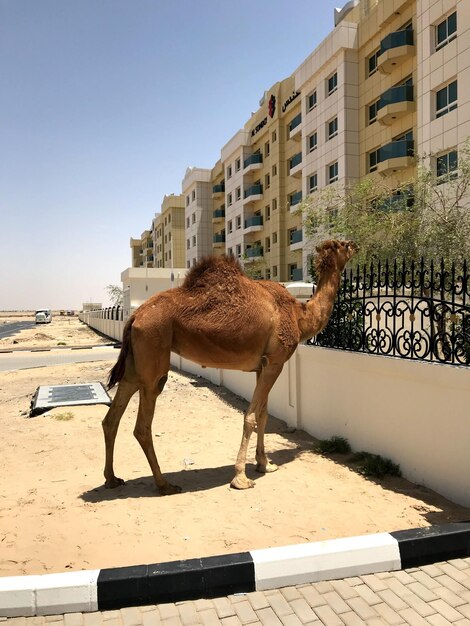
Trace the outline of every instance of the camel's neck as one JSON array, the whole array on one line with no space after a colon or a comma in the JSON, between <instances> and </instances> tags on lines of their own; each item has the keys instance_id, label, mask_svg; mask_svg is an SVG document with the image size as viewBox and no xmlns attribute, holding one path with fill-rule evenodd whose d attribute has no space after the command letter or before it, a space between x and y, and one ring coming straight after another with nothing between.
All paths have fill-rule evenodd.
<instances>
[{"instance_id":1,"label":"camel's neck","mask_svg":"<svg viewBox=\"0 0 470 626\"><path fill-rule=\"evenodd\" d=\"M309 301L306 306L306 311L299 321L299 328L301 335L301 341L304 341L316 335L324 329L327 324L330 317L341 279L341 272L338 269L327 276L322 276L319 281L314 295Z\"/></svg>"}]
</instances>

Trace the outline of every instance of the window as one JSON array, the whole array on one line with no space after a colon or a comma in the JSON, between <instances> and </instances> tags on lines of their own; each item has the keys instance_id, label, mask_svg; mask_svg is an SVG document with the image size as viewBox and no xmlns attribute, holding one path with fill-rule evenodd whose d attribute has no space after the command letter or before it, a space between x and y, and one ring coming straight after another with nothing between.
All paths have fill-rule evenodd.
<instances>
[{"instance_id":1,"label":"window","mask_svg":"<svg viewBox=\"0 0 470 626\"><path fill-rule=\"evenodd\" d=\"M273 277L277 277L278 273L278 269L276 265L272 267L272 273Z\"/></svg>"},{"instance_id":2,"label":"window","mask_svg":"<svg viewBox=\"0 0 470 626\"><path fill-rule=\"evenodd\" d=\"M318 186L317 175L316 171L308 177L308 192L311 193L317 190Z\"/></svg>"},{"instance_id":3,"label":"window","mask_svg":"<svg viewBox=\"0 0 470 626\"><path fill-rule=\"evenodd\" d=\"M457 108L457 80L455 80L436 92L436 118L438 118Z\"/></svg>"},{"instance_id":4,"label":"window","mask_svg":"<svg viewBox=\"0 0 470 626\"><path fill-rule=\"evenodd\" d=\"M231 165L227 167L227 177L228 179L232 177L232 167Z\"/></svg>"},{"instance_id":5,"label":"window","mask_svg":"<svg viewBox=\"0 0 470 626\"><path fill-rule=\"evenodd\" d=\"M338 121L337 117L335 117L327 123L327 139L329 140L335 137L338 133Z\"/></svg>"},{"instance_id":6,"label":"window","mask_svg":"<svg viewBox=\"0 0 470 626\"><path fill-rule=\"evenodd\" d=\"M338 162L335 162L327 166L327 167L328 177L327 175L328 184L332 184L332 183L337 181L338 179Z\"/></svg>"},{"instance_id":7,"label":"window","mask_svg":"<svg viewBox=\"0 0 470 626\"><path fill-rule=\"evenodd\" d=\"M265 176L265 188L268 189L269 189L270 185L270 176L271 175L267 174Z\"/></svg>"},{"instance_id":8,"label":"window","mask_svg":"<svg viewBox=\"0 0 470 626\"><path fill-rule=\"evenodd\" d=\"M186 206L188 206L190 202L190 196L188 196L190 195L186 196Z\"/></svg>"},{"instance_id":9,"label":"window","mask_svg":"<svg viewBox=\"0 0 470 626\"><path fill-rule=\"evenodd\" d=\"M337 90L337 72L336 72L330 76L327 80L327 96L331 95L333 92Z\"/></svg>"},{"instance_id":10,"label":"window","mask_svg":"<svg viewBox=\"0 0 470 626\"><path fill-rule=\"evenodd\" d=\"M277 200L276 198L272 200L272 209L273 211L277 209Z\"/></svg>"},{"instance_id":11,"label":"window","mask_svg":"<svg viewBox=\"0 0 470 626\"><path fill-rule=\"evenodd\" d=\"M307 139L307 150L309 153L313 151L317 148L317 133L315 130L315 132L308 136Z\"/></svg>"},{"instance_id":12,"label":"window","mask_svg":"<svg viewBox=\"0 0 470 626\"><path fill-rule=\"evenodd\" d=\"M236 172L240 171L241 165L241 159L239 158L237 158L235 162L235 170Z\"/></svg>"},{"instance_id":13,"label":"window","mask_svg":"<svg viewBox=\"0 0 470 626\"><path fill-rule=\"evenodd\" d=\"M229 257L233 256L233 250L232 248L228 248L227 253L227 254Z\"/></svg>"},{"instance_id":14,"label":"window","mask_svg":"<svg viewBox=\"0 0 470 626\"><path fill-rule=\"evenodd\" d=\"M237 201L241 199L241 186L237 187L235 192L236 198Z\"/></svg>"},{"instance_id":15,"label":"window","mask_svg":"<svg viewBox=\"0 0 470 626\"><path fill-rule=\"evenodd\" d=\"M232 193L229 193L227 196L227 206L231 207L230 206L232 205L233 201Z\"/></svg>"},{"instance_id":16,"label":"window","mask_svg":"<svg viewBox=\"0 0 470 626\"><path fill-rule=\"evenodd\" d=\"M270 237L266 237L265 240L265 251L270 253L271 243Z\"/></svg>"},{"instance_id":17,"label":"window","mask_svg":"<svg viewBox=\"0 0 470 626\"><path fill-rule=\"evenodd\" d=\"M369 172L373 172L377 170L377 166L379 161L379 148L368 153L368 170Z\"/></svg>"},{"instance_id":18,"label":"window","mask_svg":"<svg viewBox=\"0 0 470 626\"><path fill-rule=\"evenodd\" d=\"M270 211L271 213L270 207L268 204L265 208L265 221L269 221L270 219Z\"/></svg>"},{"instance_id":19,"label":"window","mask_svg":"<svg viewBox=\"0 0 470 626\"><path fill-rule=\"evenodd\" d=\"M192 224L195 224L196 220L196 213L193 213L192 216Z\"/></svg>"},{"instance_id":20,"label":"window","mask_svg":"<svg viewBox=\"0 0 470 626\"><path fill-rule=\"evenodd\" d=\"M196 236L193 236L192 239L192 246L195 247L196 245Z\"/></svg>"},{"instance_id":21,"label":"window","mask_svg":"<svg viewBox=\"0 0 470 626\"><path fill-rule=\"evenodd\" d=\"M457 14L458 13L454 12L446 18L435 27L435 49L436 51L443 47L456 38L457 34Z\"/></svg>"},{"instance_id":22,"label":"window","mask_svg":"<svg viewBox=\"0 0 470 626\"><path fill-rule=\"evenodd\" d=\"M372 55L368 57L367 64L367 73L369 77L373 75L377 70L377 60L380 53L380 49L379 47Z\"/></svg>"},{"instance_id":23,"label":"window","mask_svg":"<svg viewBox=\"0 0 470 626\"><path fill-rule=\"evenodd\" d=\"M186 227L189 228L190 224L190 219L188 216L186 219Z\"/></svg>"},{"instance_id":24,"label":"window","mask_svg":"<svg viewBox=\"0 0 470 626\"><path fill-rule=\"evenodd\" d=\"M272 235L272 242L273 244L277 244L277 232L274 232Z\"/></svg>"},{"instance_id":25,"label":"window","mask_svg":"<svg viewBox=\"0 0 470 626\"><path fill-rule=\"evenodd\" d=\"M436 162L436 175L438 179L437 183L440 184L445 182L448 180L457 176L458 159L458 155L456 149L437 157Z\"/></svg>"},{"instance_id":26,"label":"window","mask_svg":"<svg viewBox=\"0 0 470 626\"><path fill-rule=\"evenodd\" d=\"M277 175L277 165L273 165L272 168L272 175L273 177Z\"/></svg>"},{"instance_id":27,"label":"window","mask_svg":"<svg viewBox=\"0 0 470 626\"><path fill-rule=\"evenodd\" d=\"M266 142L264 148L264 156L267 157L270 155L270 146L269 142Z\"/></svg>"},{"instance_id":28,"label":"window","mask_svg":"<svg viewBox=\"0 0 470 626\"><path fill-rule=\"evenodd\" d=\"M277 140L277 132L274 130L272 133L271 138L272 136L272 143L275 143Z\"/></svg>"},{"instance_id":29,"label":"window","mask_svg":"<svg viewBox=\"0 0 470 626\"><path fill-rule=\"evenodd\" d=\"M239 258L241 255L241 244L237 244L236 247L236 256Z\"/></svg>"},{"instance_id":30,"label":"window","mask_svg":"<svg viewBox=\"0 0 470 626\"><path fill-rule=\"evenodd\" d=\"M265 278L266 280L270 280L271 276L271 274L270 269L266 269L265 272Z\"/></svg>"},{"instance_id":31,"label":"window","mask_svg":"<svg viewBox=\"0 0 470 626\"><path fill-rule=\"evenodd\" d=\"M317 104L317 94L316 90L313 91L307 95L306 100L307 108L307 112L309 112L315 108Z\"/></svg>"},{"instance_id":32,"label":"window","mask_svg":"<svg viewBox=\"0 0 470 626\"><path fill-rule=\"evenodd\" d=\"M236 229L240 229L241 227L241 216L239 215L237 216L236 217Z\"/></svg>"},{"instance_id":33,"label":"window","mask_svg":"<svg viewBox=\"0 0 470 626\"><path fill-rule=\"evenodd\" d=\"M233 223L231 219L229 222L228 220L227 227L229 235L231 232L232 234L233 228Z\"/></svg>"},{"instance_id":34,"label":"window","mask_svg":"<svg viewBox=\"0 0 470 626\"><path fill-rule=\"evenodd\" d=\"M369 105L368 106L368 125L370 125L376 122L378 108L379 100L376 100L376 101Z\"/></svg>"},{"instance_id":35,"label":"window","mask_svg":"<svg viewBox=\"0 0 470 626\"><path fill-rule=\"evenodd\" d=\"M189 249L190 247L190 241L188 238L186 241L186 248Z\"/></svg>"},{"instance_id":36,"label":"window","mask_svg":"<svg viewBox=\"0 0 470 626\"><path fill-rule=\"evenodd\" d=\"M192 201L194 201L196 197L196 193L194 189L192 192Z\"/></svg>"},{"instance_id":37,"label":"window","mask_svg":"<svg viewBox=\"0 0 470 626\"><path fill-rule=\"evenodd\" d=\"M168 223L171 223L171 214L169 214L168 217Z\"/></svg>"}]
</instances>

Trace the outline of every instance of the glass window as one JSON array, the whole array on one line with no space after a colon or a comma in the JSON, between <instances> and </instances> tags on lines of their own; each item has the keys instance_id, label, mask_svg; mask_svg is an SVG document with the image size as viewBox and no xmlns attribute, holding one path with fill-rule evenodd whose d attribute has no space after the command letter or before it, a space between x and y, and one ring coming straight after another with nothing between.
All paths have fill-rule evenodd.
<instances>
[{"instance_id":1,"label":"glass window","mask_svg":"<svg viewBox=\"0 0 470 626\"><path fill-rule=\"evenodd\" d=\"M328 167L328 184L330 184L337 181L338 179L338 162L337 162L330 164Z\"/></svg>"},{"instance_id":2,"label":"glass window","mask_svg":"<svg viewBox=\"0 0 470 626\"><path fill-rule=\"evenodd\" d=\"M313 90L309 95L308 94L306 99L307 101L307 110L308 112L315 108L317 104L317 94L316 90Z\"/></svg>"},{"instance_id":3,"label":"glass window","mask_svg":"<svg viewBox=\"0 0 470 626\"><path fill-rule=\"evenodd\" d=\"M376 121L377 115L379 99L368 106L368 124L370 125Z\"/></svg>"},{"instance_id":4,"label":"glass window","mask_svg":"<svg viewBox=\"0 0 470 626\"><path fill-rule=\"evenodd\" d=\"M241 217L240 215L236 217L236 229L240 229L241 227Z\"/></svg>"},{"instance_id":5,"label":"glass window","mask_svg":"<svg viewBox=\"0 0 470 626\"><path fill-rule=\"evenodd\" d=\"M436 118L438 118L457 108L457 79L436 92Z\"/></svg>"},{"instance_id":6,"label":"glass window","mask_svg":"<svg viewBox=\"0 0 470 626\"><path fill-rule=\"evenodd\" d=\"M368 153L368 170L369 172L373 172L377 170L377 166L379 161L379 148Z\"/></svg>"},{"instance_id":7,"label":"glass window","mask_svg":"<svg viewBox=\"0 0 470 626\"><path fill-rule=\"evenodd\" d=\"M367 63L367 68L368 76L372 76L377 70L377 60L380 53L380 48L379 48L368 58Z\"/></svg>"},{"instance_id":8,"label":"glass window","mask_svg":"<svg viewBox=\"0 0 470 626\"><path fill-rule=\"evenodd\" d=\"M454 177L458 174L456 172L458 165L458 155L456 150L453 150L436 158L436 174L438 178L445 177L446 180ZM445 179L437 182L445 182Z\"/></svg>"},{"instance_id":9,"label":"glass window","mask_svg":"<svg viewBox=\"0 0 470 626\"><path fill-rule=\"evenodd\" d=\"M227 178L231 178L232 174L232 166L228 166L227 169Z\"/></svg>"},{"instance_id":10,"label":"glass window","mask_svg":"<svg viewBox=\"0 0 470 626\"><path fill-rule=\"evenodd\" d=\"M316 131L307 137L307 151L310 152L314 151L317 147L317 133Z\"/></svg>"},{"instance_id":11,"label":"glass window","mask_svg":"<svg viewBox=\"0 0 470 626\"><path fill-rule=\"evenodd\" d=\"M457 14L458 13L454 12L446 18L435 27L435 31L436 43L435 47L436 51L448 44L451 41L456 38L457 34Z\"/></svg>"},{"instance_id":12,"label":"glass window","mask_svg":"<svg viewBox=\"0 0 470 626\"><path fill-rule=\"evenodd\" d=\"M330 76L327 80L327 94L328 96L332 94L337 88L337 72L336 72Z\"/></svg>"},{"instance_id":13,"label":"glass window","mask_svg":"<svg viewBox=\"0 0 470 626\"><path fill-rule=\"evenodd\" d=\"M236 200L240 200L241 196L241 189L242 188L238 187L236 189Z\"/></svg>"},{"instance_id":14,"label":"glass window","mask_svg":"<svg viewBox=\"0 0 470 626\"><path fill-rule=\"evenodd\" d=\"M227 205L230 206L231 206L233 202L232 193L229 193L227 196Z\"/></svg>"},{"instance_id":15,"label":"glass window","mask_svg":"<svg viewBox=\"0 0 470 626\"><path fill-rule=\"evenodd\" d=\"M327 136L328 140L329 140L336 136L338 132L338 120L336 116L334 119L330 120L327 124Z\"/></svg>"},{"instance_id":16,"label":"glass window","mask_svg":"<svg viewBox=\"0 0 470 626\"><path fill-rule=\"evenodd\" d=\"M242 159L238 158L235 163L235 169L237 173L240 170L241 166L241 160Z\"/></svg>"},{"instance_id":17,"label":"glass window","mask_svg":"<svg viewBox=\"0 0 470 626\"><path fill-rule=\"evenodd\" d=\"M309 193L311 193L317 190L318 186L317 175L316 171L315 173L311 174L308 179L308 189Z\"/></svg>"}]
</instances>

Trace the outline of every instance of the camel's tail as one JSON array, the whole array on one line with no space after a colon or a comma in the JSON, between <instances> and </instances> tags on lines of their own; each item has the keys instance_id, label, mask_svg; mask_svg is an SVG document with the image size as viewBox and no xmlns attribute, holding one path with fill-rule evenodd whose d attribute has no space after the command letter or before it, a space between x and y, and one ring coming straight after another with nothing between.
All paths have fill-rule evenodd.
<instances>
[{"instance_id":1,"label":"camel's tail","mask_svg":"<svg viewBox=\"0 0 470 626\"><path fill-rule=\"evenodd\" d=\"M130 337L131 335L131 328L134 321L134 316L131 316L124 327L121 350L117 361L109 373L108 382L108 389L110 389L120 381L123 377L125 372L127 355L131 349Z\"/></svg>"}]
</instances>

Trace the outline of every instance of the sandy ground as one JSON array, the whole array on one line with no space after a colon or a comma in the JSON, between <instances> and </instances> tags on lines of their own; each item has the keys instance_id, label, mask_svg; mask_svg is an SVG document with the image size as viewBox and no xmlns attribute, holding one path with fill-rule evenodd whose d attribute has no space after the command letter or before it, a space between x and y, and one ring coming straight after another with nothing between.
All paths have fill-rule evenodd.
<instances>
[{"instance_id":1,"label":"sandy ground","mask_svg":"<svg viewBox=\"0 0 470 626\"><path fill-rule=\"evenodd\" d=\"M107 411L105 406L59 408L34 418L28 418L31 398L39 385L105 381L112 362L93 362L0 373L0 575L31 574L151 563L403 529L469 519L470 510L454 504L434 492L397 477L371 481L358 474L346 456L324 457L315 451L316 440L302 431L291 432L282 421L270 418L265 444L272 460L280 466L278 471L261 477L254 470L254 439L249 451L247 473L257 481L254 489L238 492L229 487L242 430L242 415L247 403L226 390L178 372L171 372L165 391L158 400L153 433L160 464L170 481L183 486L183 494L160 498L154 486L147 461L132 433L137 409L137 397L132 400L122 421L117 439L115 459L116 474L126 480L126 485L109 491L103 485L104 448L101 421ZM76 345L85 335L82 325L74 317L67 327L67 340ZM63 329L55 321L41 332L50 336L50 344L55 345ZM17 334L15 348L29 343ZM92 344L102 342L91 330Z\"/></svg>"}]
</instances>

